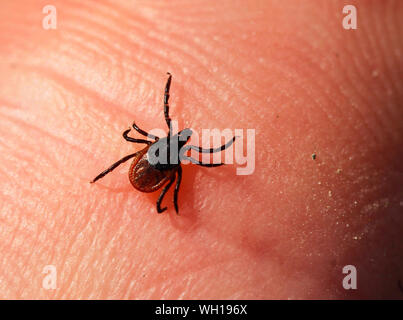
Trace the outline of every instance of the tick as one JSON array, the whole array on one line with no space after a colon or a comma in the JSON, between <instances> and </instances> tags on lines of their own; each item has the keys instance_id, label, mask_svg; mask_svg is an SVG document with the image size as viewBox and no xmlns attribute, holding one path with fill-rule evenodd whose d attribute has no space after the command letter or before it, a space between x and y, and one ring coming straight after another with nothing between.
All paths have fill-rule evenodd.
<instances>
[{"instance_id":1,"label":"tick","mask_svg":"<svg viewBox=\"0 0 403 320\"><path fill-rule=\"evenodd\" d=\"M172 132L171 119L169 115L169 102L171 81L172 77L169 72L165 88L164 97L164 115L166 123L168 127L168 136L163 138L150 134L138 127L134 121L132 125L134 129L142 135L154 141L133 138L128 136L131 128L123 132L123 138L127 141L134 143L146 144L146 147L139 151L128 155L113 164L93 179L91 183L95 182L114 170L116 167L132 158L133 160L129 170L129 179L133 187L139 191L148 193L156 191L164 186L156 203L158 213L164 212L168 207L161 208L161 203L166 193L176 180L174 191L173 200L176 213L179 214L178 205L178 195L182 177L182 173L181 160L185 159L195 164L206 167L215 167L223 165L223 163L203 163L191 157L185 156L185 152L191 149L195 150L200 153L214 153L222 151L232 145L235 140L235 136L228 142L220 147L207 149L201 147L190 145L185 146L193 132L190 128L183 129L173 136Z\"/></svg>"}]
</instances>

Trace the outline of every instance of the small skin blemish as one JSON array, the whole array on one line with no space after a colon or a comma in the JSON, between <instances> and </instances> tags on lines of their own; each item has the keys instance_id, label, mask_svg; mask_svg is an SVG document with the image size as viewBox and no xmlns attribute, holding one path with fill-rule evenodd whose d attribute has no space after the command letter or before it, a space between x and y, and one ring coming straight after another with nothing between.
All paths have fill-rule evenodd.
<instances>
[{"instance_id":1,"label":"small skin blemish","mask_svg":"<svg viewBox=\"0 0 403 320\"><path fill-rule=\"evenodd\" d=\"M315 160L316 160L317 156L316 153L313 153L312 155L312 159Z\"/></svg>"},{"instance_id":2,"label":"small skin blemish","mask_svg":"<svg viewBox=\"0 0 403 320\"><path fill-rule=\"evenodd\" d=\"M340 169L339 167L336 171L336 174L340 174L342 171L341 167Z\"/></svg>"}]
</instances>

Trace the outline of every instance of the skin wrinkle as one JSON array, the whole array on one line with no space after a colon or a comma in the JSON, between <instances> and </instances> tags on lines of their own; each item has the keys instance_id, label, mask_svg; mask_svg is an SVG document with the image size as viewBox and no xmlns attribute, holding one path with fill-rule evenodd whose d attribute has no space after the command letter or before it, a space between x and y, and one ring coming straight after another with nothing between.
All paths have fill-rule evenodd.
<instances>
[{"instance_id":1,"label":"skin wrinkle","mask_svg":"<svg viewBox=\"0 0 403 320\"><path fill-rule=\"evenodd\" d=\"M367 122L366 119L368 119L370 115L371 117L371 113L366 113L365 115L361 113L360 115L362 119L362 123L364 123L368 131L372 133L372 137L374 142L374 144L379 144L380 140L374 132L376 131L376 128L371 132L370 127L368 123L374 124L373 123L373 119L374 120L379 123L376 117L372 118L370 118ZM355 105L362 104L361 101L367 106L371 105L370 104L369 101L363 93L360 92L363 90L358 90L357 85L355 87L355 97L357 98L357 102L354 101L352 105L359 113L359 109ZM359 66L357 69L360 70ZM371 122L368 121L372 120Z\"/></svg>"},{"instance_id":2,"label":"skin wrinkle","mask_svg":"<svg viewBox=\"0 0 403 320\"><path fill-rule=\"evenodd\" d=\"M321 92L320 89L319 92ZM300 48L299 46L298 48Z\"/></svg>"},{"instance_id":3,"label":"skin wrinkle","mask_svg":"<svg viewBox=\"0 0 403 320\"><path fill-rule=\"evenodd\" d=\"M180 54L185 55L188 57L192 59L192 61L187 64L191 64L196 65L198 64L198 60L195 59L191 54L187 54L186 51L182 51L181 49ZM153 51L149 50L147 50L147 53L152 56L154 55L155 57L159 59L159 60L163 58L161 55L157 56L155 55ZM158 44L162 43L158 40L159 39L154 38L152 40ZM199 82L201 86L202 86L204 90L202 91L208 90L208 86L207 88L200 82ZM201 49L199 46L198 50L199 54ZM144 46L140 49L144 50ZM177 48L174 48L176 52L177 50L178 52ZM213 94L215 92L210 92L210 94ZM194 79L196 82L197 83L197 79ZM169 60L166 59L167 63ZM181 45L183 48L183 43ZM80 32L82 32L81 29ZM169 46L168 49L170 49Z\"/></svg>"},{"instance_id":4,"label":"skin wrinkle","mask_svg":"<svg viewBox=\"0 0 403 320\"><path fill-rule=\"evenodd\" d=\"M87 261L86 257L87 253L85 250L79 250L76 264L71 267L70 274L66 279L64 276L63 284L68 284L61 288L61 292L65 291L68 295L70 290L74 290L71 288L75 283L80 282L78 279L74 282L74 278L81 274L86 274L86 269L81 273L79 272L81 266L85 265L86 261ZM65 255L60 262L60 266L65 266L72 252L76 252L76 250L71 250L77 242L77 236L82 233L89 226L88 222L92 216L89 216L86 223L72 236L70 234L69 238L64 238L69 242L65 250ZM85 284L90 286L88 290L91 288L92 282L87 283ZM92 237L92 243L94 240L94 234ZM88 238L88 233L86 233L86 238ZM70 294L74 294L74 291L70 292ZM91 248L90 244L88 247Z\"/></svg>"},{"instance_id":5,"label":"skin wrinkle","mask_svg":"<svg viewBox=\"0 0 403 320\"><path fill-rule=\"evenodd\" d=\"M49 134L43 130L33 125L23 123L24 128L29 127L38 132L43 133L44 136L47 136L51 138L51 140L59 140L59 138ZM45 155L40 158L38 158L38 161L35 161L35 158L30 158L30 162L25 162L30 164L32 168L32 162L37 163L39 163L42 167L45 163L43 158L47 159L51 163L50 158ZM38 178L36 181L32 181L32 175L35 176L36 172L31 172L29 175L31 179L30 184L32 185L35 183L40 184L40 183L43 179ZM54 163L53 161L53 165L55 168L55 172L63 172L62 168L58 164L59 162ZM30 146L35 144L33 143L28 146L25 149L25 155L31 149ZM35 191L31 189L30 189L26 191L28 191L30 195ZM15 163L19 164L21 160L20 159L19 161L17 156ZM24 155L24 153L20 152L19 151L20 156L19 156L21 159ZM25 185L20 185L21 189L27 189ZM14 123L16 121L21 123L21 121L14 119ZM70 173L71 177L75 177L73 173ZM72 149L78 149L74 146L70 146L74 148ZM38 191L37 195L40 196L40 194ZM11 117L6 117L9 118L13 118ZM8 168L10 169L10 165ZM33 153L34 154L37 152Z\"/></svg>"},{"instance_id":6,"label":"skin wrinkle","mask_svg":"<svg viewBox=\"0 0 403 320\"><path fill-rule=\"evenodd\" d=\"M9 116L6 114L0 111L1 114L3 118L5 118L16 125L18 125L26 130L27 128L40 134L42 134L55 141L60 142L76 150L77 151L81 151L81 149L76 146L71 144L61 137L59 137L47 131L43 130L38 126L35 125L30 122L28 122L14 116ZM51 158L51 157L45 154L38 159L42 162L43 162L44 158L50 162ZM33 149L34 144L30 144L26 146L26 147L28 151ZM16 154L20 153L19 154L23 155L25 154L21 151L22 152L15 151ZM58 167L59 171L62 168ZM18 162L15 164L19 164ZM21 158L23 158L22 155Z\"/></svg>"},{"instance_id":7,"label":"skin wrinkle","mask_svg":"<svg viewBox=\"0 0 403 320\"><path fill-rule=\"evenodd\" d=\"M198 46L196 45L198 44L193 42L191 47L188 47L189 50L185 50L182 49L178 52L182 55L185 55L191 59L192 60L187 63L189 65L197 65L198 60L195 59L192 54L187 54L187 51L189 51L194 54L197 53L199 56L201 52L206 53L208 52L204 50L202 46ZM203 83L200 83L203 88L203 91L208 90L208 87L203 86ZM157 42L157 44L160 44L160 41L156 38L152 38L152 40ZM151 55L155 54L154 53L153 51L149 50L146 52ZM214 91L207 92L207 96L208 95L214 94ZM250 95L254 93L249 91L245 94ZM177 50L181 47L174 47L175 51L179 51ZM192 50L192 46L193 47L197 48L197 52L196 50ZM181 44L180 44L183 49L184 45L182 42ZM235 92L234 92L236 97L238 95L236 95L239 91ZM218 61L223 63L225 62L224 60ZM196 84L197 82L197 78L191 80L195 81L196 79ZM159 59L163 58L160 56L158 56L158 60ZM220 82L224 85L226 83ZM126 29L128 28L124 28L122 29ZM168 49L172 49L170 48L168 47Z\"/></svg>"},{"instance_id":8,"label":"skin wrinkle","mask_svg":"<svg viewBox=\"0 0 403 320\"><path fill-rule=\"evenodd\" d=\"M53 73L52 74L52 78L56 78L57 77L64 82L66 82L67 78L62 76L61 74ZM32 68L34 69L32 70L39 71L43 70L41 71L48 73L50 72L50 70L41 68L37 66ZM117 104L113 106L122 112L125 112L125 110L121 108L120 109ZM72 88L77 87L74 85L74 81L70 82ZM94 96L95 98L99 98L96 96L96 92L91 90L91 91L95 93ZM24 66L25 68L29 68L28 66ZM129 114L133 114L131 111ZM130 117L133 118L134 118L134 116ZM109 100L108 103L110 104ZM127 114L127 111L126 112Z\"/></svg>"},{"instance_id":9,"label":"skin wrinkle","mask_svg":"<svg viewBox=\"0 0 403 320\"><path fill-rule=\"evenodd\" d=\"M17 282L26 289L1 291L10 295L89 298L187 297L315 297L320 296L349 297L338 285L340 265L357 260L349 251L368 250L362 243L348 241L361 224L373 226L373 240L379 229L370 219L374 217L379 222L385 221L381 211L357 215L351 204L358 194L370 204L375 199L392 198L397 182L385 193L381 176L394 176L393 171L378 171L391 157L399 158L399 150L393 149L402 133L398 126L399 112L391 101L399 101L398 85L388 99L391 113L376 111L367 80L360 90L349 88L345 95L337 85L350 76L353 85L370 74L371 64L355 64L350 56L343 56L343 78L331 70L332 56L324 60L330 71L325 74L306 49L296 53L304 43L309 47L309 39L305 37L297 42L290 31L288 41L295 44L283 59L267 46L245 50L255 39L227 38L213 43L210 39L217 25L208 8L190 23L181 24L181 13L190 18L198 12L198 3L184 6L172 16L177 4L142 4L156 9L145 21L165 21L169 31L158 42L141 34L141 23L130 21L141 15L122 15L122 26L132 27L133 36L119 36L88 21L82 40L94 42L91 32L106 32L105 47L99 42L101 64L89 61L97 51L88 55L72 70L66 69L95 47L80 46L68 24L81 22L67 12L70 1L57 6L60 13L60 27L51 41L38 40L34 35L44 31L37 25L34 33L28 21L10 41L19 46L18 53L12 58L1 47L0 52L7 62L26 61L43 78L55 80L55 85L64 89L65 105L76 112L67 112L54 108L55 102L37 96L34 101L20 93L12 97L17 109L23 105L39 127L50 133L57 129L59 136L75 144L77 150L69 150L57 160L60 167L80 168L77 173L56 174L63 178L52 201L64 199L58 206L39 197L37 217L30 222L45 225L48 218L58 226L53 232L67 228L58 242L47 234L44 241L58 247L58 254L48 247L42 249L40 262L36 251L31 254L38 270L33 272L29 265L14 277L25 276ZM257 146L257 166L254 176L233 178L230 169L220 169L219 173L189 166L179 200L184 213L182 217L160 216L154 213L156 195L146 196L131 189L126 176L127 164L91 188L85 184L97 171L134 148L122 140L120 131L135 118L144 129L152 128L154 121L163 124L160 108L165 69L168 62L188 68L189 73L174 71L173 118L197 128L197 122L204 127L255 127L260 141L269 141L269 150ZM41 288L41 266L51 262L58 265L61 289L52 293ZM321 5L312 17L321 33L309 33L314 38L324 37L333 29L320 27L327 22L321 10L340 16L340 4L332 6ZM243 26L237 22L250 20L248 13L230 9L226 21L235 21L234 28L217 33L228 36ZM314 50L325 53L333 45L349 47L350 40L342 42L342 32L335 30L337 40L321 41ZM51 116L66 115L72 120L84 115L76 127L67 122L47 123L46 110ZM236 264L230 258L218 269L215 261L236 249L243 253ZM286 21L287 15L280 5L272 11L269 2L264 9L274 16L282 9L278 19L267 24ZM367 294L394 295L390 286L379 291L381 277ZM334 222L343 220L357 226L353 232L334 226ZM32 51L33 45L24 43L27 34L32 34L34 41L42 41L43 47ZM199 42L191 41L201 21L212 21L211 25L199 31ZM350 47L358 59L370 44L364 41L359 52L357 43ZM197 252L207 271L197 271L198 265L190 260ZM129 53L139 38L148 51ZM300 103L281 109L280 118L276 119L276 106L287 104L295 99ZM119 23L114 19L106 19L108 6L103 6L101 20L108 24ZM12 87L0 78L0 93L11 93ZM310 7L299 4L301 18L316 6L311 3ZM312 28L302 29L298 19L291 29L298 29L307 36ZM187 221L180 229L170 220L179 218ZM28 284L28 273L38 280L37 288ZM339 166L343 168L342 176L349 175L347 182L334 173ZM265 56L263 67L256 67L255 57ZM313 144L319 155L315 163L310 157ZM368 137L368 132L378 127L376 141ZM145 98L137 95L139 81L144 87ZM17 138L5 146L0 144L1 151L19 143ZM307 74L312 74L319 83L305 82ZM123 71L108 64L122 60ZM336 129L347 122L350 126L338 135ZM116 14L125 7L110 3ZM42 210L59 213L41 218ZM277 41L277 51L285 50L284 42ZM26 87L31 78L27 77L17 86ZM108 44L108 40L120 42L116 49ZM61 49L56 46L59 40L69 43ZM75 96L89 97L91 91L95 94L90 99L78 100ZM150 24L151 36L156 38L155 25ZM218 72L204 71L214 65L219 67ZM375 90L376 103L382 102L382 96ZM211 4L210 8L221 8L230 4ZM336 279L330 276L329 265L338 275ZM348 101L356 98L355 113ZM235 43L240 46L225 60ZM198 243L200 235L212 241ZM183 34L171 30L179 24ZM372 148L359 146L367 141L371 142ZM20 65L21 72L29 72L26 65ZM391 239L398 239L396 232L389 232ZM395 40L385 39L385 58L388 43ZM93 157L84 157L87 152L98 153ZM1 109L0 118L8 113L7 109ZM271 105L266 103L268 93L273 101ZM195 107L204 109L195 117ZM260 267L260 272L250 265L249 261ZM328 189L332 189L334 197L328 198ZM167 59L163 57L164 50L170 51ZM40 187L51 184L46 178ZM41 163L33 162L33 169L37 169ZM64 241L74 241L67 249ZM26 148L27 156L36 149ZM395 161L396 173L402 167ZM36 243L28 238L27 247ZM19 16L15 15L12 21L19 23ZM220 247L213 247L212 242L220 242ZM354 162L348 160L349 155L355 155ZM257 20L259 31L264 22ZM190 258L179 263L181 256ZM315 256L311 259L306 257L310 252ZM240 199L247 192L249 199ZM136 5L129 11L137 13ZM34 5L25 11L36 10ZM55 36L62 31L66 36ZM364 174L368 179L358 180ZM140 281L142 274L149 275ZM363 120L367 128L362 130Z\"/></svg>"},{"instance_id":10,"label":"skin wrinkle","mask_svg":"<svg viewBox=\"0 0 403 320\"><path fill-rule=\"evenodd\" d=\"M17 229L18 229L18 228L17 227Z\"/></svg>"},{"instance_id":11,"label":"skin wrinkle","mask_svg":"<svg viewBox=\"0 0 403 320\"><path fill-rule=\"evenodd\" d=\"M360 74L361 72L361 68L359 68L355 67L360 65L357 63L350 65L354 68L353 72L347 72L347 75L351 74L353 76L356 74ZM375 38L370 36L368 37L364 37L362 38L363 40ZM355 86L351 84L353 83L351 82L350 82L350 86L348 87L355 88ZM360 51L364 53L366 51L361 48L360 48L361 49ZM360 41L357 41L357 45L360 45ZM353 56L353 54L350 50L349 54ZM364 79L366 75L362 75L361 80L363 77ZM350 69L352 68L348 68L348 71L352 70ZM349 80L352 81L350 76ZM370 35L371 33L369 32L368 34ZM375 54L372 55L376 56ZM370 105L369 103L368 106ZM360 39L361 41L361 38Z\"/></svg>"},{"instance_id":12,"label":"skin wrinkle","mask_svg":"<svg viewBox=\"0 0 403 320\"><path fill-rule=\"evenodd\" d=\"M383 126L379 126L380 128L386 128L382 130L383 131L385 132L385 130L386 129L387 130L387 126L385 126L381 127ZM373 118L377 121L376 119L378 118L376 117ZM368 106L370 105L368 104L367 104ZM367 114L366 117L368 116ZM386 134L387 133L389 132L386 132ZM362 118L364 118L363 116Z\"/></svg>"},{"instance_id":13,"label":"skin wrinkle","mask_svg":"<svg viewBox=\"0 0 403 320\"><path fill-rule=\"evenodd\" d=\"M365 46L366 50L364 50L360 43L356 44L360 46L360 49L363 54L364 59L362 59L363 62L367 62L367 66L370 70L374 63L373 57L375 57L382 60L379 62L384 63L386 59L382 59L383 57L387 56L387 52L386 54L381 52L380 51L379 43L376 43L377 38L383 35L376 34L376 30L374 30L371 26L367 24L366 27L371 29L367 31L367 36L362 40L365 41L366 39L366 44ZM375 18L372 14L372 19ZM371 14L371 11L367 13ZM386 73L385 71L384 76ZM370 50L367 49L369 48ZM363 75L366 76L368 75Z\"/></svg>"},{"instance_id":14,"label":"skin wrinkle","mask_svg":"<svg viewBox=\"0 0 403 320\"><path fill-rule=\"evenodd\" d=\"M380 44L381 45L378 45L382 53L383 58L384 57L389 56L391 55L389 54L383 50L385 48L381 47L386 43L384 39L388 37L388 33L386 32L380 32L380 31L377 24L373 27L375 28L375 33L379 36L375 39L377 39ZM389 59L384 59L384 62L387 69L387 71L385 74L393 75L393 71L392 73L393 67L391 67ZM387 19L383 25L382 24L383 27L387 26L387 21L388 23ZM393 86L395 82L394 80L392 81L390 81L391 85ZM397 89L399 88L395 87L395 91L397 91Z\"/></svg>"},{"instance_id":15,"label":"skin wrinkle","mask_svg":"<svg viewBox=\"0 0 403 320\"><path fill-rule=\"evenodd\" d=\"M378 47L379 49L382 53L382 57L384 57L383 61L387 69L385 71L382 75L385 77L391 76L392 78L394 73L395 67L390 66L392 60L390 56L390 51L385 52L383 47L381 46L385 44L383 41L383 39L388 37L389 32L381 32L379 29L377 24L375 24L374 29L375 27L375 32L374 32L376 36L372 37L375 41L378 40L381 44L378 43ZM399 83L399 72L397 72L397 76L395 79L391 78L388 82L389 85L393 87L394 85L394 91L396 92L401 91L401 86L395 85L395 84ZM387 23L389 19L386 19L386 26L389 24ZM394 66L397 62L399 61L394 61ZM395 43L391 41L390 41L390 43ZM390 15L387 16L390 17Z\"/></svg>"},{"instance_id":16,"label":"skin wrinkle","mask_svg":"<svg viewBox=\"0 0 403 320\"><path fill-rule=\"evenodd\" d=\"M75 81L67 77L62 74L47 68L42 68L38 66L33 67L25 65L24 68L31 70L39 74L41 73L45 75L50 79L54 81L59 85L63 85L64 89L68 91L68 98L76 91L84 92L85 97L89 100L93 100L94 106L89 107L89 111L93 109L93 108L97 108L90 116L94 117L98 116L102 109L98 108L97 105L107 105L113 107L117 114L119 114L119 118L123 117L128 118L133 117L132 113L119 105L106 100L96 91L79 84ZM104 122L106 117L102 117L96 121L95 120L95 124L99 124L103 127L109 124ZM89 101L88 104L84 105L83 110L86 105L91 105L91 101Z\"/></svg>"},{"instance_id":17,"label":"skin wrinkle","mask_svg":"<svg viewBox=\"0 0 403 320\"><path fill-rule=\"evenodd\" d=\"M326 120L327 120L331 123L333 127L336 127L334 123L324 110L321 110L324 108L321 108L317 97L315 97L309 93L309 92L303 85L299 86L298 87L298 82L294 81L294 93L296 90L296 88L304 90L303 91L304 96L308 96L308 100L312 103L313 106L320 110L323 116L327 118ZM316 92L323 92L323 90L320 90L321 86L318 84L315 85L319 88ZM313 69L314 65L309 66L311 70ZM321 95L326 98L328 97L325 95ZM296 78L299 79L303 79L300 77ZM275 69L274 65L272 69Z\"/></svg>"},{"instance_id":18,"label":"skin wrinkle","mask_svg":"<svg viewBox=\"0 0 403 320\"><path fill-rule=\"evenodd\" d=\"M366 120L367 115L364 117L362 114L361 116L362 122L366 123L365 118ZM323 90L314 90L314 92L323 92ZM356 68L356 72L358 72L360 69L361 68ZM366 126L367 130L369 130L369 126L367 124ZM318 69L319 73L321 71L320 66ZM314 64L310 66L311 68L316 65ZM320 86L320 82L318 82L317 85ZM353 67L357 66L355 65L357 64L353 64ZM328 81L332 79L327 79L327 82L330 82ZM297 47L297 50L299 50L299 47ZM327 101L330 103L331 103L331 101ZM306 74L306 71L305 73L302 74ZM334 87L337 88L337 86ZM377 137L375 136L374 136L375 138ZM354 86L349 86L352 87ZM358 108L357 111L358 113Z\"/></svg>"},{"instance_id":19,"label":"skin wrinkle","mask_svg":"<svg viewBox=\"0 0 403 320\"><path fill-rule=\"evenodd\" d=\"M211 268L216 269L220 267L220 265L228 263L232 264L236 261L233 259L223 259L216 261L214 265L210 265L207 263L200 265L202 266L194 264L194 266L191 265L190 268L173 273L171 270L168 270L169 278L164 279L157 282L159 287L163 287L165 286L167 291L169 290L170 285L165 285L166 283L170 283L170 284L174 283L178 284L177 279L181 280L188 277L196 278L204 278L198 274L208 271ZM187 297L187 291L192 288L184 285L184 291L180 293ZM153 287L157 286L155 284L149 286L145 286L141 289L149 290L152 286ZM236 278L237 274L231 273L232 277ZM151 299L151 297L144 297L147 299ZM243 258L238 258L239 260ZM168 292L167 296L169 297Z\"/></svg>"}]
</instances>

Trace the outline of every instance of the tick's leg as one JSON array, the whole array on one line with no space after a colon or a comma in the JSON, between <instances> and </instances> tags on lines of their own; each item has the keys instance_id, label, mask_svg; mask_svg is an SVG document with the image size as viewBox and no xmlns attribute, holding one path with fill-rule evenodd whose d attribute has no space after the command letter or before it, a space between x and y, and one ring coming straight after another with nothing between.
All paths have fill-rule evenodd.
<instances>
[{"instance_id":1,"label":"tick's leg","mask_svg":"<svg viewBox=\"0 0 403 320\"><path fill-rule=\"evenodd\" d=\"M222 151L232 145L236 138L235 135L230 141L220 147L216 148L204 149L204 148L191 145L186 146L185 148L190 149L192 149L202 153L213 153Z\"/></svg>"},{"instance_id":2,"label":"tick's leg","mask_svg":"<svg viewBox=\"0 0 403 320\"><path fill-rule=\"evenodd\" d=\"M196 163L197 165L207 167L215 167L220 166L225 164L223 163L212 164L208 163L202 163L198 162L200 163Z\"/></svg>"},{"instance_id":3,"label":"tick's leg","mask_svg":"<svg viewBox=\"0 0 403 320\"><path fill-rule=\"evenodd\" d=\"M159 140L159 137L158 137L154 135L150 134L143 130L138 127L134 121L132 125L135 130L144 136L148 137L157 141Z\"/></svg>"},{"instance_id":4,"label":"tick's leg","mask_svg":"<svg viewBox=\"0 0 403 320\"><path fill-rule=\"evenodd\" d=\"M93 183L100 179L110 172L114 170L116 167L130 159L134 157L135 157L138 152L136 152L136 153L128 155L118 161L105 170L93 179L90 183Z\"/></svg>"},{"instance_id":5,"label":"tick's leg","mask_svg":"<svg viewBox=\"0 0 403 320\"><path fill-rule=\"evenodd\" d=\"M201 166L208 167L215 167L220 166L225 164L223 163L204 163L200 162L197 160L191 157L186 156L182 159L184 160L188 160L194 164Z\"/></svg>"},{"instance_id":6,"label":"tick's leg","mask_svg":"<svg viewBox=\"0 0 403 320\"><path fill-rule=\"evenodd\" d=\"M131 130L130 127L129 129L123 132L123 136L125 140L130 142L137 143L143 143L148 145L152 144L152 142L147 140L141 139L137 139L129 137L128 138L128 134Z\"/></svg>"},{"instance_id":7,"label":"tick's leg","mask_svg":"<svg viewBox=\"0 0 403 320\"><path fill-rule=\"evenodd\" d=\"M164 96L164 113L165 119L169 129L169 133L171 130L171 120L169 116L169 100L170 94L169 94L171 82L171 79L172 77L170 73L167 73L169 76L166 84Z\"/></svg>"},{"instance_id":8,"label":"tick's leg","mask_svg":"<svg viewBox=\"0 0 403 320\"><path fill-rule=\"evenodd\" d=\"M175 175L173 175L170 180L168 184L164 187L157 201L157 212L160 213L164 212L167 208L168 207L161 208L160 206L163 199L163 198L168 190L175 180Z\"/></svg>"},{"instance_id":9,"label":"tick's leg","mask_svg":"<svg viewBox=\"0 0 403 320\"><path fill-rule=\"evenodd\" d=\"M177 198L178 200L178 194L182 177L182 169L180 165L179 165L177 173L177 179L174 191L174 201L173 199L175 209L177 214L179 214L178 207Z\"/></svg>"}]
</instances>

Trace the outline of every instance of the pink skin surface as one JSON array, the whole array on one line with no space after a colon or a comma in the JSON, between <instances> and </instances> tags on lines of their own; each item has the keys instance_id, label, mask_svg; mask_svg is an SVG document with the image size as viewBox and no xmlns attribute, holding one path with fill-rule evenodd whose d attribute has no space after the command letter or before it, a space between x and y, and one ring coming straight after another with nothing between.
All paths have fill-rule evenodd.
<instances>
[{"instance_id":1,"label":"pink skin surface","mask_svg":"<svg viewBox=\"0 0 403 320\"><path fill-rule=\"evenodd\" d=\"M34 299L312 299L403 298L397 282L403 278L403 166L402 162L403 108L403 36L403 1L351 1L358 9L358 30L345 30L342 26L344 1L226 1L52 1L57 10L57 30L42 29L43 9L48 1L0 1L0 298ZM164 199L169 211L158 215L154 206L160 192L146 194L134 190L127 178L128 162L95 184L87 183L113 162L143 147L123 140L121 134L134 120L143 129L165 128L162 109L162 96L168 70L173 74L171 93L171 117L178 121L180 128L190 127L199 132L203 129L256 129L255 171L249 176L236 175L237 164L211 169L186 164L179 198L180 216L176 216L172 204L172 189ZM355 265L358 275L358 290L345 290L342 286L344 265ZM53 264L57 271L57 289L43 289L43 268Z\"/></svg>"}]
</instances>

